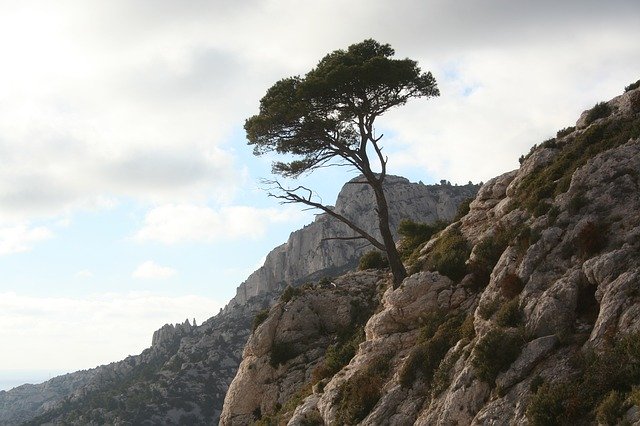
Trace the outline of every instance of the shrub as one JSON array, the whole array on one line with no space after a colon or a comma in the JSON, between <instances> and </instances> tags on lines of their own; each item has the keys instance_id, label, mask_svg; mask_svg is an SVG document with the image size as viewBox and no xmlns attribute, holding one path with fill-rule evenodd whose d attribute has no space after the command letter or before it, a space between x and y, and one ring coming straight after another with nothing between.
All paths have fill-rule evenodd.
<instances>
[{"instance_id":1,"label":"shrub","mask_svg":"<svg viewBox=\"0 0 640 426\"><path fill-rule=\"evenodd\" d=\"M612 391L601 401L596 410L596 419L598 420L599 424L612 425L618 424L618 420L623 416L627 408L624 397L618 391Z\"/></svg>"},{"instance_id":2,"label":"shrub","mask_svg":"<svg viewBox=\"0 0 640 426\"><path fill-rule=\"evenodd\" d=\"M502 305L496 314L496 322L499 326L506 327L515 327L519 326L522 321L522 314L519 307L519 298L515 298Z\"/></svg>"},{"instance_id":3,"label":"shrub","mask_svg":"<svg viewBox=\"0 0 640 426\"><path fill-rule=\"evenodd\" d=\"M606 243L606 232L605 227L590 221L585 224L577 235L575 244L577 248L579 256L583 258L589 258L605 247Z\"/></svg>"},{"instance_id":4,"label":"shrub","mask_svg":"<svg viewBox=\"0 0 640 426\"><path fill-rule=\"evenodd\" d=\"M629 85L625 87L625 93L630 91L633 90L638 89L636 88L640 87L640 80L639 80L634 83L632 83Z\"/></svg>"},{"instance_id":5,"label":"shrub","mask_svg":"<svg viewBox=\"0 0 640 426\"><path fill-rule=\"evenodd\" d=\"M360 343L364 341L364 332L363 327L359 326L352 334L347 337L340 338L336 344L329 346L326 352L323 361L312 371L312 383L316 383L325 378L331 377L347 365L356 353Z\"/></svg>"},{"instance_id":6,"label":"shrub","mask_svg":"<svg viewBox=\"0 0 640 426\"><path fill-rule=\"evenodd\" d=\"M566 136L574 132L575 131L575 127L571 126L572 127L567 127L557 131L557 138L561 138Z\"/></svg>"},{"instance_id":7,"label":"shrub","mask_svg":"<svg viewBox=\"0 0 640 426\"><path fill-rule=\"evenodd\" d=\"M590 124L596 120L607 117L612 113L611 109L609 105L605 102L598 103L588 111L586 118L586 124Z\"/></svg>"},{"instance_id":8,"label":"shrub","mask_svg":"<svg viewBox=\"0 0 640 426\"><path fill-rule=\"evenodd\" d=\"M518 275L512 273L508 273L498 282L498 286L499 286L503 295L508 298L511 299L519 295L524 288L524 284Z\"/></svg>"},{"instance_id":9,"label":"shrub","mask_svg":"<svg viewBox=\"0 0 640 426\"><path fill-rule=\"evenodd\" d=\"M575 215L577 213L585 206L589 203L589 200L581 193L574 195L570 200L568 204L568 210L571 215Z\"/></svg>"},{"instance_id":10,"label":"shrub","mask_svg":"<svg viewBox=\"0 0 640 426\"><path fill-rule=\"evenodd\" d=\"M427 319L418 339L418 343L412 350L400 371L400 381L401 385L407 387L411 385L418 376L422 377L428 384L432 383L435 373L448 351L452 347L459 341L462 336L462 329L465 322L465 317L459 313L452 313L446 316L439 312L435 312L430 319ZM469 333L468 329L465 333Z\"/></svg>"},{"instance_id":11,"label":"shrub","mask_svg":"<svg viewBox=\"0 0 640 426\"><path fill-rule=\"evenodd\" d=\"M414 264L419 254L419 249L434 235L446 227L446 223L442 221L437 221L432 224L419 223L406 219L400 222L398 229L398 234L402 237L399 244L399 251L402 259L410 264Z\"/></svg>"},{"instance_id":12,"label":"shrub","mask_svg":"<svg viewBox=\"0 0 640 426\"><path fill-rule=\"evenodd\" d=\"M522 179L516 191L516 197L520 204L530 211L534 210L540 201L564 192L568 189L574 171L585 164L589 159L602 152L626 143L630 138L636 139L640 134L640 117L630 117L605 123L595 124L577 135L567 143L551 163L541 166Z\"/></svg>"},{"instance_id":13,"label":"shrub","mask_svg":"<svg viewBox=\"0 0 640 426\"><path fill-rule=\"evenodd\" d=\"M493 270L499 259L513 237L513 232L501 226L499 226L495 229L493 234L486 237L478 244L474 251L476 261L483 266L489 271Z\"/></svg>"},{"instance_id":14,"label":"shrub","mask_svg":"<svg viewBox=\"0 0 640 426\"><path fill-rule=\"evenodd\" d=\"M283 292L280 297L280 301L286 303L293 299L293 298L298 296L302 294L302 290L300 288L294 287L290 286L287 286Z\"/></svg>"},{"instance_id":15,"label":"shrub","mask_svg":"<svg viewBox=\"0 0 640 426\"><path fill-rule=\"evenodd\" d=\"M463 201L462 201L458 207L456 214L453 220L453 222L457 222L458 221L468 214L470 210L470 204L473 200L473 198L469 198Z\"/></svg>"},{"instance_id":16,"label":"shrub","mask_svg":"<svg viewBox=\"0 0 640 426\"><path fill-rule=\"evenodd\" d=\"M541 386L531 399L527 411L527 416L532 424L556 424L561 423L572 424L578 421L582 422L597 415L613 416L616 410L618 397L624 401L623 395L630 391L633 396L633 386L640 382L640 333L634 333L626 336L616 343L604 348L601 353L583 352L576 358L574 363L578 373L573 380L555 384ZM612 391L621 394L615 396ZM593 407L599 407L596 413Z\"/></svg>"},{"instance_id":17,"label":"shrub","mask_svg":"<svg viewBox=\"0 0 640 426\"><path fill-rule=\"evenodd\" d=\"M269 313L269 309L265 309L263 310L258 312L254 318L253 322L252 331L253 333L257 329L259 325L263 323L268 317Z\"/></svg>"},{"instance_id":18,"label":"shrub","mask_svg":"<svg viewBox=\"0 0 640 426\"><path fill-rule=\"evenodd\" d=\"M564 403L570 397L574 390L569 385L564 384L553 386L546 384L542 384L537 390L530 400L526 411L526 415L530 423L535 426L543 426L558 425L562 424L565 410Z\"/></svg>"},{"instance_id":19,"label":"shrub","mask_svg":"<svg viewBox=\"0 0 640 426\"><path fill-rule=\"evenodd\" d=\"M298 355L294 347L291 343L283 342L274 342L271 347L270 360L270 365L275 368L284 363L294 358Z\"/></svg>"},{"instance_id":20,"label":"shrub","mask_svg":"<svg viewBox=\"0 0 640 426\"><path fill-rule=\"evenodd\" d=\"M376 250L371 250L366 253L360 258L359 265L359 270L376 269L383 269L388 267L388 260L384 257L380 251Z\"/></svg>"},{"instance_id":21,"label":"shrub","mask_svg":"<svg viewBox=\"0 0 640 426\"><path fill-rule=\"evenodd\" d=\"M480 379L493 385L498 374L512 364L520 354L523 343L522 335L516 333L508 333L499 329L495 329L488 332L477 344L475 348L475 355L472 360L472 364L476 371L477 375Z\"/></svg>"},{"instance_id":22,"label":"shrub","mask_svg":"<svg viewBox=\"0 0 640 426\"><path fill-rule=\"evenodd\" d=\"M500 308L500 303L499 299L495 299L488 302L479 305L478 310L480 317L486 320L490 319L496 312Z\"/></svg>"},{"instance_id":23,"label":"shrub","mask_svg":"<svg viewBox=\"0 0 640 426\"><path fill-rule=\"evenodd\" d=\"M466 261L468 258L470 250L466 240L457 227L452 229L440 236L429 254L427 261L427 269L434 270L448 277L454 281L458 281L466 275Z\"/></svg>"},{"instance_id":24,"label":"shrub","mask_svg":"<svg viewBox=\"0 0 640 426\"><path fill-rule=\"evenodd\" d=\"M338 408L337 419L339 424L344 424L349 425L356 424L363 420L371 411L375 406L381 397L381 393L389 367L387 359L378 359L370 364L364 369L357 372L346 382L342 385L338 393Z\"/></svg>"}]
</instances>

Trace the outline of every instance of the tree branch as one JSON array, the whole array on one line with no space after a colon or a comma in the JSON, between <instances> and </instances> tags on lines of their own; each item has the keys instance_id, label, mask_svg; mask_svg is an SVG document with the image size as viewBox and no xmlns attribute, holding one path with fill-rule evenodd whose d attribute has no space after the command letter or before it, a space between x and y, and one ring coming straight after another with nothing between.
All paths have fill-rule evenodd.
<instances>
[{"instance_id":1,"label":"tree branch","mask_svg":"<svg viewBox=\"0 0 640 426\"><path fill-rule=\"evenodd\" d=\"M269 191L267 195L282 200L281 203L301 203L320 210L342 222L358 234L364 239L368 241L376 248L382 251L386 251L385 245L349 219L326 206L320 203L312 201L311 198L314 192L303 186L299 186L293 189L284 188L276 179L272 181L264 181L283 193L279 195ZM305 191L309 194L307 198L294 192L300 190Z\"/></svg>"}]
</instances>

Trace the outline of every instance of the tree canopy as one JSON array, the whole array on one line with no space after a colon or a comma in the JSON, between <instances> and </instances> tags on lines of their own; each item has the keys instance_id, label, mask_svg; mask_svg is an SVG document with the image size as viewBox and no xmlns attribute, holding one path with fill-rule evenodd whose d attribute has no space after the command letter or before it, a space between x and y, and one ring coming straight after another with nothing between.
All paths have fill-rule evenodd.
<instances>
[{"instance_id":1,"label":"tree canopy","mask_svg":"<svg viewBox=\"0 0 640 426\"><path fill-rule=\"evenodd\" d=\"M274 161L272 173L294 178L318 168L333 165L350 165L362 173L376 195L383 243L369 235L348 219L334 213L326 207L311 200L310 196L299 195L295 190L288 190L278 185L283 194L280 198L289 202L300 202L320 209L343 221L377 248L386 251L396 283L406 275L396 250L389 230L387 205L382 186L386 173L387 158L383 154L379 142L382 137L375 134L374 121L391 108L405 104L411 98L439 96L439 92L434 78L430 72L422 72L415 61L408 59L393 59L395 51L388 45L369 39L350 46L345 50L337 50L327 55L303 77L296 76L283 79L275 83L260 101L259 113L246 120L245 128L249 145L253 145L256 156L270 152L292 156L291 161ZM372 153L380 168L373 167L369 157Z\"/></svg>"}]
</instances>

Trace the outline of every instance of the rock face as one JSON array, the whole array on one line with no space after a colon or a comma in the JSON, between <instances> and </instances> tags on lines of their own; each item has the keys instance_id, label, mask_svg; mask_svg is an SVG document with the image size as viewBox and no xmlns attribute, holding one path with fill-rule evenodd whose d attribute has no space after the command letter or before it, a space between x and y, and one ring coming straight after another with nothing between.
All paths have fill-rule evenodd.
<instances>
[{"instance_id":1,"label":"rock face","mask_svg":"<svg viewBox=\"0 0 640 426\"><path fill-rule=\"evenodd\" d=\"M575 128L564 129L554 138L534 148L518 169L487 181L471 204L469 213L421 246L412 258L414 272L396 289L382 290L384 278L369 276L369 288L377 289L371 303L378 304L366 321L365 336L356 341L358 349L348 353L334 328L345 320L344 310L363 289L354 292L364 275L345 275L334 290L311 289L288 304L277 305L250 339L237 374L226 397L221 424L234 425L259 420L266 424L452 425L457 424L640 424L640 229L640 88L609 101L604 108L583 114ZM317 304L336 307L336 314L328 318L309 312ZM278 358L278 364L268 363L279 353L281 341L296 349L290 357ZM304 318L296 323L294 313Z\"/></svg>"},{"instance_id":2,"label":"rock face","mask_svg":"<svg viewBox=\"0 0 640 426\"><path fill-rule=\"evenodd\" d=\"M238 289L237 295L222 312L198 326L190 323L163 326L153 334L152 346L139 355L94 369L60 376L38 385L25 385L0 394L0 425L13 425L21 423L120 424L205 424L217 423L222 409L224 397L240 363L243 347L251 333L252 324L256 313L272 305L287 285L295 285L329 275L334 276L353 268L363 252L370 249L359 244L334 240L321 243L322 238L349 234L347 228L321 214L312 224L292 233L287 243L273 250L262 267L251 275ZM404 178L388 176L386 187L393 228L404 218L422 222L451 219L462 201L475 196L478 186L427 185L411 183ZM375 234L373 196L364 184L349 183L342 188L335 208ZM323 321L334 311L324 311Z\"/></svg>"},{"instance_id":3,"label":"rock face","mask_svg":"<svg viewBox=\"0 0 640 426\"><path fill-rule=\"evenodd\" d=\"M292 233L286 243L276 248L267 255L264 265L252 274L238 287L236 295L229 304L229 307L244 303L250 298L272 291L280 290L288 284L325 276L335 276L354 268L362 254L372 248L362 240L348 241L322 240L329 237L342 237L355 235L348 227L335 219L325 214L320 214L313 223ZM406 219L421 222L449 221L455 216L458 206L464 201L475 196L479 186L470 184L464 186L415 184L402 177L387 176L385 180L385 189L389 204L391 229L395 231L401 220ZM338 196L335 211L352 220L373 236L379 237L377 218L373 205L374 195L369 186L362 184L362 178L355 178L344 186Z\"/></svg>"}]
</instances>

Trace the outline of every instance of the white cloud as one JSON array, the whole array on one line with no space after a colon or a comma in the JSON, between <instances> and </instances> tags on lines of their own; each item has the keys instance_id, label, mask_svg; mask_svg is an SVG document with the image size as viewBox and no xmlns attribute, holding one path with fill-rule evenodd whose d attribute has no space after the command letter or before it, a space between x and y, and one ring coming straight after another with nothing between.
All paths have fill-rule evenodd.
<instances>
[{"instance_id":1,"label":"white cloud","mask_svg":"<svg viewBox=\"0 0 640 426\"><path fill-rule=\"evenodd\" d=\"M149 260L139 265L133 272L131 277L142 279L165 279L173 277L177 274L176 270L172 268L159 265L153 261Z\"/></svg>"},{"instance_id":2,"label":"white cloud","mask_svg":"<svg viewBox=\"0 0 640 426\"><path fill-rule=\"evenodd\" d=\"M12 225L0 226L0 255L4 255L32 250L33 244L50 238L54 235L47 227L31 227L25 224L20 224L16 225Z\"/></svg>"},{"instance_id":3,"label":"white cloud","mask_svg":"<svg viewBox=\"0 0 640 426\"><path fill-rule=\"evenodd\" d=\"M69 371L92 367L122 359L129 355L139 353L150 345L153 332L166 323L175 323L196 318L199 324L217 313L222 306L219 301L206 297L190 295L172 297L149 293L114 293L72 298L32 297L9 292L0 294L0 340L11 343L11 350L0 351L0 365L9 366L14 369L32 369L37 366L51 370L65 369Z\"/></svg>"},{"instance_id":4,"label":"white cloud","mask_svg":"<svg viewBox=\"0 0 640 426\"><path fill-rule=\"evenodd\" d=\"M215 210L209 207L189 204L168 204L154 208L146 214L142 228L134 235L134 239L140 242L153 241L169 244L185 242L209 242L242 238L258 238L264 234L269 223L280 223L299 219L304 216L299 210L292 208L271 208L263 209L246 206L228 206Z\"/></svg>"}]
</instances>

